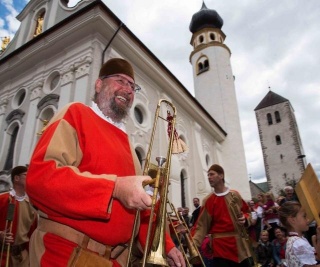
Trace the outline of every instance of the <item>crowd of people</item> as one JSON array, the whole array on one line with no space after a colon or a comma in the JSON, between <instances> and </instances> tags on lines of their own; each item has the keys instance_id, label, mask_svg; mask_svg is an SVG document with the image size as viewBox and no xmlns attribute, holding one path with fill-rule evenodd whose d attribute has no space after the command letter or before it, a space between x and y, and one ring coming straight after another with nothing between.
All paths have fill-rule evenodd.
<instances>
[{"instance_id":1,"label":"crowd of people","mask_svg":"<svg viewBox=\"0 0 320 267\"><path fill-rule=\"evenodd\" d=\"M36 266L74 267L125 266L128 259L128 246L131 241L134 249L140 251L137 255L137 261L131 257L130 266L139 265L142 249L146 243L152 200L141 184L151 181L151 177L142 174L140 163L127 135L123 121L128 114L139 86L135 84L134 72L130 63L123 59L115 58L107 61L101 68L95 84L93 101L90 106L79 103L71 103L64 108L47 124L35 149L28 167L18 166L12 169L11 174L13 189L0 195L0 212L1 266L19 267ZM164 235L165 249L164 253L169 267L186 267L185 254L191 256L185 243L190 238L203 259L204 265L211 267L250 267L254 261L265 267L284 267L317 266L317 258L320 253L320 228L310 227L304 210L297 200L292 187L285 187L285 196L274 199L272 193L262 194L247 202L243 199L239 192L228 187L225 183L225 175L223 167L214 163L207 171L207 177L213 192L200 201L196 196L193 200L194 209L190 217L188 207L179 208L177 222L183 219L184 225L174 237L168 230ZM136 232L132 233L134 221L138 226ZM105 149L96 149L102 142ZM201 266L202 262L197 261L192 265ZM307 239L303 236L308 233Z\"/></svg>"},{"instance_id":2,"label":"crowd of people","mask_svg":"<svg viewBox=\"0 0 320 267\"><path fill-rule=\"evenodd\" d=\"M225 197L236 193L226 187L220 187L224 184L223 177L223 170L216 165L211 167L211 174L209 168L209 182L215 189L214 193L203 200L203 206L208 207L208 210L201 209L199 198L193 198L194 208L191 217L188 213L190 208L184 207L178 209L185 221L189 221L189 226L204 262L207 267L218 266L249 266L255 262L259 266L265 267L306 266L318 266L320 263L317 253L320 245L316 242L320 237L320 230L316 228L314 222L309 222L306 218L305 212L299 203L298 199L291 186L286 186L283 191L284 195L279 196L275 199L271 192L260 193L245 204L239 195L242 205L243 215L246 219L245 223L251 249L241 247L229 246L235 240L234 244L238 244L241 237L237 237L237 230L239 234L239 228L235 227L235 232L230 231L233 228L226 225L227 220L235 220L225 211L230 210L226 207L220 207L219 197ZM299 212L300 216L297 220L301 220L293 226L289 223L292 217L297 217ZM214 221L224 220L224 224L220 223L220 227L213 229ZM207 201L214 197L214 205L208 206ZM183 243L185 239L183 238L184 232L182 232L180 241ZM229 200L221 202L223 205L230 204ZM200 221L196 221L201 213ZM247 203L247 212L245 209ZM227 244L228 238L230 243ZM222 215L220 211L224 211Z\"/></svg>"}]
</instances>

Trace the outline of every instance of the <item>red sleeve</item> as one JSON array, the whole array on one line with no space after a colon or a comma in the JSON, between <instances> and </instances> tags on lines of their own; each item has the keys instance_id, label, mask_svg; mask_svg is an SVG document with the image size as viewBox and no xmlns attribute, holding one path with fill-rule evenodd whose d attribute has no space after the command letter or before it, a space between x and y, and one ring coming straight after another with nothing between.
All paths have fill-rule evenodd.
<instances>
[{"instance_id":1,"label":"red sleeve","mask_svg":"<svg viewBox=\"0 0 320 267\"><path fill-rule=\"evenodd\" d=\"M40 138L31 160L27 175L26 184L27 192L34 205L49 216L59 218L66 217L76 219L109 219L111 214L111 208L114 202L112 197L115 177L121 176L135 175L133 160L127 135L117 128L98 117L90 108L80 104L73 104L58 113ZM119 161L124 163L119 169Z\"/></svg>"},{"instance_id":2,"label":"red sleeve","mask_svg":"<svg viewBox=\"0 0 320 267\"><path fill-rule=\"evenodd\" d=\"M150 210L146 210L142 212L141 213L140 224L140 228L138 236L139 243L141 244L142 248L145 248L146 242L147 233L150 219ZM166 224L165 225L165 250L167 255L174 246L175 248L175 245L170 235L169 231L167 231ZM156 216L153 216L153 220L152 227L155 227Z\"/></svg>"}]
</instances>

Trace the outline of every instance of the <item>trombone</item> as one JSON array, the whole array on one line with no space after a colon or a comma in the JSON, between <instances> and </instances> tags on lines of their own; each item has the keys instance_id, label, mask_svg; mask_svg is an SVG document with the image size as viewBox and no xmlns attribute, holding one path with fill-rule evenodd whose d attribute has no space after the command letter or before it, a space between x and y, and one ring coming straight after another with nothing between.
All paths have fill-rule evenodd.
<instances>
[{"instance_id":1,"label":"trombone","mask_svg":"<svg viewBox=\"0 0 320 267\"><path fill-rule=\"evenodd\" d=\"M154 189L152 197L152 204L147 233L146 242L143 255L142 264L143 267L147 264L169 266L166 258L165 247L166 222L167 216L166 208L168 196L169 175L170 175L171 160L174 137L176 117L176 108L172 103L164 99L159 100L156 110L149 147L146 157L145 166L144 165L143 175L148 175L152 177L152 186ZM166 157L156 157L157 164L151 163L151 158L152 150L156 133L157 125L159 119L165 120L168 124L169 143L168 144ZM127 267L129 267L132 259L132 250L138 225L139 211L137 211L135 217L131 239L129 245L129 254L127 262ZM165 104L167 108L167 114L170 114L170 120L161 116L160 113L162 104ZM154 213L157 213L156 218L155 217ZM147 185L143 183L143 187ZM154 223L154 219L156 219L155 225ZM158 202L157 204L158 197L160 197Z\"/></svg>"},{"instance_id":2,"label":"trombone","mask_svg":"<svg viewBox=\"0 0 320 267\"><path fill-rule=\"evenodd\" d=\"M194 264L200 264L204 267L206 266L200 253L191 235L189 228L184 219L182 215L181 217L178 212L176 210L173 204L168 200L168 204L169 204L171 210L168 214L169 221L173 229L174 233L176 237L179 242L180 250L182 253L184 257L188 267L191 267L193 263ZM189 258L183 247L183 245L179 237L179 232L175 229L180 226L182 226L185 228L186 232L184 236L189 253ZM177 218L178 222L175 226L170 215L173 214L171 213L175 213L173 215Z\"/></svg>"},{"instance_id":3,"label":"trombone","mask_svg":"<svg viewBox=\"0 0 320 267\"><path fill-rule=\"evenodd\" d=\"M5 245L6 247L6 256L5 267L9 267L10 259L10 255L11 245L10 243L6 245L5 242L6 237L6 233L7 231L12 232L14 216L15 209L15 205L16 204L12 203L12 200L10 196L10 202L8 206L8 208L6 220L5 225L5 231L3 239L1 243L1 248L0 265L2 264L2 260L3 260Z\"/></svg>"}]
</instances>

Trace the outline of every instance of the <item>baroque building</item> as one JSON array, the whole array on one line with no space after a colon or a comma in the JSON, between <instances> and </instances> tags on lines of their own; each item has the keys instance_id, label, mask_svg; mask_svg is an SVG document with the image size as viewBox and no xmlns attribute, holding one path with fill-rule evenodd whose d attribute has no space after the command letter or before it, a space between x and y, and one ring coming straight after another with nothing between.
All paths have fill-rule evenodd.
<instances>
[{"instance_id":1,"label":"baroque building","mask_svg":"<svg viewBox=\"0 0 320 267\"><path fill-rule=\"evenodd\" d=\"M159 99L167 99L177 107L177 131L190 149L185 157L172 156L169 197L176 206L192 206L192 198L197 196L201 199L212 191L207 180L207 170L212 163L219 163L225 168L227 184L236 189L246 198L250 199L250 193L233 78L230 63L230 51L224 43L225 36L221 30L222 25L216 25L217 13L203 6L193 17L190 26L193 50L190 57L191 65L194 71L196 98L192 96L175 76L166 67L101 0L83 0L73 7L68 7L66 0L31 0L17 17L21 24L19 29L0 57L0 191L6 190L10 185L10 171L15 165L27 165L44 126L56 112L68 103L78 101L90 105L94 90L94 84L102 64L110 58L121 57L131 62L134 68L136 82L143 88L136 96L130 115L125 121L126 129L142 165L148 149L155 111ZM154 148L159 155L164 152L168 142L166 126L163 122L160 126L161 133L155 141ZM217 110L212 110L210 102L205 102L208 96L221 103ZM217 70L223 78L218 80ZM211 19L212 23L204 24Z\"/></svg>"},{"instance_id":2,"label":"baroque building","mask_svg":"<svg viewBox=\"0 0 320 267\"><path fill-rule=\"evenodd\" d=\"M297 183L305 169L305 156L293 108L289 100L277 94L270 90L255 109L256 118L258 126L260 141L262 149L266 175L268 186L268 190L271 190L276 197L286 185L294 185Z\"/></svg>"}]
</instances>

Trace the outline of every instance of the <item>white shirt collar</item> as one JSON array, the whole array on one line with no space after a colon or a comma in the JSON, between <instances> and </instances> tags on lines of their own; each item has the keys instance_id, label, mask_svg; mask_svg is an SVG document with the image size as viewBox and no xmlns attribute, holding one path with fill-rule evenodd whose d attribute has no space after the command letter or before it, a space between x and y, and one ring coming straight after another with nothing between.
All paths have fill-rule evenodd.
<instances>
[{"instance_id":1,"label":"white shirt collar","mask_svg":"<svg viewBox=\"0 0 320 267\"><path fill-rule=\"evenodd\" d=\"M18 196L17 197L16 192L12 187L9 193L12 197L13 197L18 201L20 202L23 201L28 198L26 194L25 194L22 196Z\"/></svg>"},{"instance_id":2,"label":"white shirt collar","mask_svg":"<svg viewBox=\"0 0 320 267\"><path fill-rule=\"evenodd\" d=\"M125 126L123 122L115 122L109 117L104 115L95 102L92 101L91 108L97 115L106 121L112 124L121 130L126 133Z\"/></svg>"},{"instance_id":3,"label":"white shirt collar","mask_svg":"<svg viewBox=\"0 0 320 267\"><path fill-rule=\"evenodd\" d=\"M227 195L230 191L230 190L227 186L227 190L221 193L214 193L218 196L223 196Z\"/></svg>"}]
</instances>

